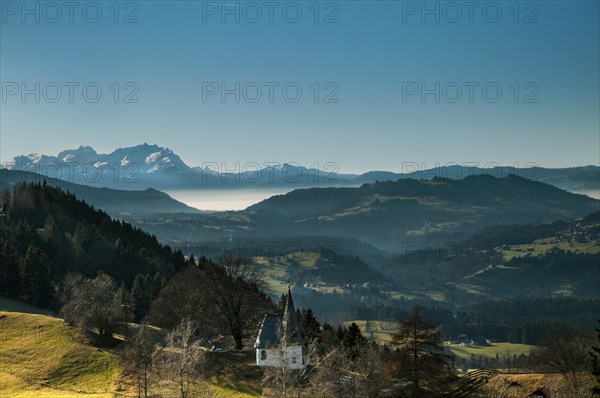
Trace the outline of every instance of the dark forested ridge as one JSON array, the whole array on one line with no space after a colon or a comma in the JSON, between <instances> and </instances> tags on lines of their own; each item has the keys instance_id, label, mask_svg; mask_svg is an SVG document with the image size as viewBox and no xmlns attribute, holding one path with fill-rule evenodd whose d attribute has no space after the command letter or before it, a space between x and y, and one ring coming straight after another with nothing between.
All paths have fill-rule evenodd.
<instances>
[{"instance_id":1,"label":"dark forested ridge","mask_svg":"<svg viewBox=\"0 0 600 398\"><path fill-rule=\"evenodd\" d=\"M99 182L91 186L78 184L55 178L46 177L36 173L25 171L4 169L0 168L0 188L6 187L11 188L16 184L25 183L45 183L50 186L58 187L65 192L69 192L97 208L104 210L112 216L119 216L135 214L180 213L200 213L200 211L174 199L165 193L151 188L139 190L142 186L135 182L120 182L119 189L106 188Z\"/></svg>"},{"instance_id":2,"label":"dark forested ridge","mask_svg":"<svg viewBox=\"0 0 600 398\"><path fill-rule=\"evenodd\" d=\"M49 301L53 293L52 285L58 283L66 273L75 272L91 277L102 271L129 288L138 274L153 276L158 273L168 279L184 265L185 259L181 253L159 243L156 238L124 222L112 219L104 212L93 208L73 195L45 184L30 184L17 184L12 190L4 189L1 196L0 239L0 294L21 298L34 304L47 307L51 305Z\"/></svg>"}]
</instances>

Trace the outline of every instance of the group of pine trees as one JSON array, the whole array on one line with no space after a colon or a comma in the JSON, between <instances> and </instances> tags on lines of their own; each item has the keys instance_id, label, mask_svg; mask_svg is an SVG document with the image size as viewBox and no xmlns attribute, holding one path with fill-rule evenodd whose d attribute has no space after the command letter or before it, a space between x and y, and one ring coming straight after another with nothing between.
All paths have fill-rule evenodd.
<instances>
[{"instance_id":1,"label":"group of pine trees","mask_svg":"<svg viewBox=\"0 0 600 398\"><path fill-rule=\"evenodd\" d=\"M40 248L33 244L28 245L25 251L19 255L10 242L0 237L0 295L18 298L31 304L45 306L51 301L53 294L53 289L50 283L51 265L49 258Z\"/></svg>"},{"instance_id":2,"label":"group of pine trees","mask_svg":"<svg viewBox=\"0 0 600 398\"><path fill-rule=\"evenodd\" d=\"M70 194L44 184L18 184L11 190L4 188L0 195L0 294L21 299L34 305L55 310L59 308L60 283L68 273L78 273L87 277L93 277L100 271L112 277L118 285L132 291L137 319L148 312L150 301L156 298L161 287L188 262L181 253L159 243L156 238L122 221L111 219L105 212L97 210Z\"/></svg>"}]
</instances>

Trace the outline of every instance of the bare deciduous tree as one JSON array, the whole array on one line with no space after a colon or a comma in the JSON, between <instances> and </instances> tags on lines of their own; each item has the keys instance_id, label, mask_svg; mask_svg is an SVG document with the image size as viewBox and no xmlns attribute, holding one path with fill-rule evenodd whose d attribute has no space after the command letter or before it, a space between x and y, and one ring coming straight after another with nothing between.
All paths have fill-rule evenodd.
<instances>
[{"instance_id":1,"label":"bare deciduous tree","mask_svg":"<svg viewBox=\"0 0 600 398\"><path fill-rule=\"evenodd\" d=\"M335 347L319 361L315 369L314 374L310 380L313 391L320 391L324 396L342 398L348 395L349 384L352 383L351 377L348 373L348 369L352 366L351 361L344 351L340 347Z\"/></svg>"},{"instance_id":2,"label":"bare deciduous tree","mask_svg":"<svg viewBox=\"0 0 600 398\"><path fill-rule=\"evenodd\" d=\"M184 319L178 326L167 335L167 342L166 346L157 348L154 354L154 362L158 367L162 375L169 378L177 383L177 387L181 398L185 398L189 396L190 387L191 383L201 375L206 361L206 353L199 341L195 336L196 329L190 319Z\"/></svg>"},{"instance_id":3,"label":"bare deciduous tree","mask_svg":"<svg viewBox=\"0 0 600 398\"><path fill-rule=\"evenodd\" d=\"M125 348L125 371L130 374L135 378L138 389L138 397L148 398L148 390L150 382L150 378L153 365L153 353L155 348L150 339L147 325L142 324L138 332L131 343Z\"/></svg>"},{"instance_id":4,"label":"bare deciduous tree","mask_svg":"<svg viewBox=\"0 0 600 398\"><path fill-rule=\"evenodd\" d=\"M65 303L61 310L66 321L84 331L96 329L103 343L110 341L117 326L124 318L124 314L122 306L122 292L111 277L103 273L99 273L94 279L85 279L79 275L70 274L65 278L64 287L64 293Z\"/></svg>"},{"instance_id":5,"label":"bare deciduous tree","mask_svg":"<svg viewBox=\"0 0 600 398\"><path fill-rule=\"evenodd\" d=\"M360 375L359 382L360 397L375 398L379 397L384 383L383 364L382 354L380 348L374 343L362 345L356 365L357 373Z\"/></svg>"},{"instance_id":6,"label":"bare deciduous tree","mask_svg":"<svg viewBox=\"0 0 600 398\"><path fill-rule=\"evenodd\" d=\"M563 326L553 328L546 336L539 345L532 350L530 354L530 359L532 367L548 373L557 373L561 374L574 390L578 390L580 386L582 377L587 375L590 364L590 359L589 355L590 343L588 336L579 330Z\"/></svg>"},{"instance_id":7,"label":"bare deciduous tree","mask_svg":"<svg viewBox=\"0 0 600 398\"><path fill-rule=\"evenodd\" d=\"M241 350L244 346L244 339L255 336L265 313L273 308L267 308L268 301L261 290L261 279L255 271L253 266L242 259L227 256L220 265L208 264L204 270L206 278L206 290L209 297L209 303L217 308L235 342L235 348Z\"/></svg>"},{"instance_id":8,"label":"bare deciduous tree","mask_svg":"<svg viewBox=\"0 0 600 398\"><path fill-rule=\"evenodd\" d=\"M190 319L196 328L196 334L206 336L219 333L219 314L216 308L209 304L209 298L205 288L206 279L202 271L196 267L187 267L174 276L161 291L156 300L152 301L149 317L149 323L168 329L176 328L185 318Z\"/></svg>"},{"instance_id":9,"label":"bare deciduous tree","mask_svg":"<svg viewBox=\"0 0 600 398\"><path fill-rule=\"evenodd\" d=\"M394 365L398 365L396 373L398 377L411 383L413 396L418 397L426 396L428 392L439 390L444 386L444 379L450 375L449 364L450 358L443 353L444 349L440 330L437 325L423 316L422 308L415 307L411 315L401 321L399 329L393 336L391 344L397 348L396 355L397 359Z\"/></svg>"},{"instance_id":10,"label":"bare deciduous tree","mask_svg":"<svg viewBox=\"0 0 600 398\"><path fill-rule=\"evenodd\" d=\"M168 328L174 327L185 318L189 318L197 329L197 333L206 336L217 334L229 335L233 339L236 349L242 349L247 338L254 338L259 328L263 315L274 310L274 306L262 292L261 280L255 272L253 266L238 258L227 257L222 264L208 263L200 267L189 267L178 274L163 288L158 297L152 304L149 318L151 323Z\"/></svg>"},{"instance_id":11,"label":"bare deciduous tree","mask_svg":"<svg viewBox=\"0 0 600 398\"><path fill-rule=\"evenodd\" d=\"M311 390L323 396L341 398L350 397L354 398L363 397L374 398L380 396L384 384L383 363L381 352L378 346L374 343L367 343L362 345L356 350L352 352L340 347L336 347L317 362L311 372L310 382Z\"/></svg>"}]
</instances>

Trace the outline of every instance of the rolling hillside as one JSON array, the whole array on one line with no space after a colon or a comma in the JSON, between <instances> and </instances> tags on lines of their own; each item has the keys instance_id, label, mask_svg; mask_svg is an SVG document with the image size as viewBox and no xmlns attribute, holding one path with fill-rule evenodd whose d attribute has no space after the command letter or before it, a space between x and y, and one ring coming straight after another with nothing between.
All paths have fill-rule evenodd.
<instances>
[{"instance_id":1,"label":"rolling hillside","mask_svg":"<svg viewBox=\"0 0 600 398\"><path fill-rule=\"evenodd\" d=\"M535 182L515 176L499 179L482 176L460 180L436 179L429 181L405 180L364 185L358 188L296 190L282 196L276 196L250 207L243 213L257 229L280 228L297 235L317 231L334 236L352 237L369 243L377 247L402 251L404 245L413 244L456 241L466 238L468 234L487 226L500 224L551 221L561 218L575 218L598 210L599 202L583 195L576 195L546 184Z\"/></svg>"},{"instance_id":2,"label":"rolling hillside","mask_svg":"<svg viewBox=\"0 0 600 398\"><path fill-rule=\"evenodd\" d=\"M581 195L573 194L550 185L512 176L496 179L487 175L460 180L434 179L429 181L405 180L367 184L357 188L323 188L297 189L287 194L274 196L239 212L224 212L194 217L187 220L146 220L142 227L149 226L154 234L166 240L174 236L181 237L184 230L189 241L226 239L259 236L329 236L358 239L381 249L396 252L406 251L409 245L430 245L461 241L482 228L495 225L543 222L580 217L599 210L600 201Z\"/></svg>"},{"instance_id":3,"label":"rolling hillside","mask_svg":"<svg viewBox=\"0 0 600 398\"><path fill-rule=\"evenodd\" d=\"M383 261L376 268L395 280L405 289L418 296L424 295L437 301L481 300L490 298L526 296L558 296L597 297L600 287L600 272L597 265L600 260L600 213L596 212L582 218L542 223L503 225L486 228L455 244L427 249L418 249Z\"/></svg>"}]
</instances>

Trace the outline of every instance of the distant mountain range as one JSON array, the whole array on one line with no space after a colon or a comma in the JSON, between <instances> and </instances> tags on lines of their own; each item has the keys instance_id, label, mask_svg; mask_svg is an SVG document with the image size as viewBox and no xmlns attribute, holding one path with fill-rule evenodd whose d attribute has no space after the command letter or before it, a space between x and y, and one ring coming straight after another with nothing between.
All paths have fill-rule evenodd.
<instances>
[{"instance_id":1,"label":"distant mountain range","mask_svg":"<svg viewBox=\"0 0 600 398\"><path fill-rule=\"evenodd\" d=\"M163 213L201 213L200 211L181 203L162 192L151 188L141 191L129 191L92 187L73 183L53 178L45 177L35 173L23 171L16 172L12 170L0 169L0 188L11 187L19 183L41 183L60 188L64 191L72 193L78 198L95 207L105 211L115 218L124 216Z\"/></svg>"},{"instance_id":2,"label":"distant mountain range","mask_svg":"<svg viewBox=\"0 0 600 398\"><path fill-rule=\"evenodd\" d=\"M406 179L430 180L437 177L459 180L469 176L485 175L500 178L513 174L532 180L547 183L572 192L588 194L597 198L600 194L600 167L596 165L567 168L551 168L533 167L521 169L508 166L486 168L454 165L402 173L383 171L371 171L361 174L341 174L335 169L335 165L323 165L324 170L288 163L267 166L255 164L241 165L237 171L219 171L223 165L203 162L202 167L191 167L169 148L153 145L144 144L131 147L120 148L108 154L99 154L93 148L86 146L62 151L56 156L34 154L18 156L3 166L8 169L28 171L71 182L97 187L130 190L140 190L151 188L162 190L183 189L187 190L218 189L256 189L326 187L357 187L363 184L379 181L395 181ZM234 169L234 165L227 165L226 169Z\"/></svg>"},{"instance_id":3,"label":"distant mountain range","mask_svg":"<svg viewBox=\"0 0 600 398\"><path fill-rule=\"evenodd\" d=\"M482 228L494 225L519 224L533 222L547 222L559 219L582 217L599 210L600 202L587 196L571 193L548 184L512 175L506 177L474 176L459 180L437 178L427 181L408 179L367 184L354 188L322 188L298 189L284 195L276 195L239 212L225 212L181 218L133 220L137 225L166 240L195 242L254 237L283 236L293 237L328 236L360 240L383 250L394 252L406 251L415 245L435 245L461 241Z\"/></svg>"}]
</instances>

